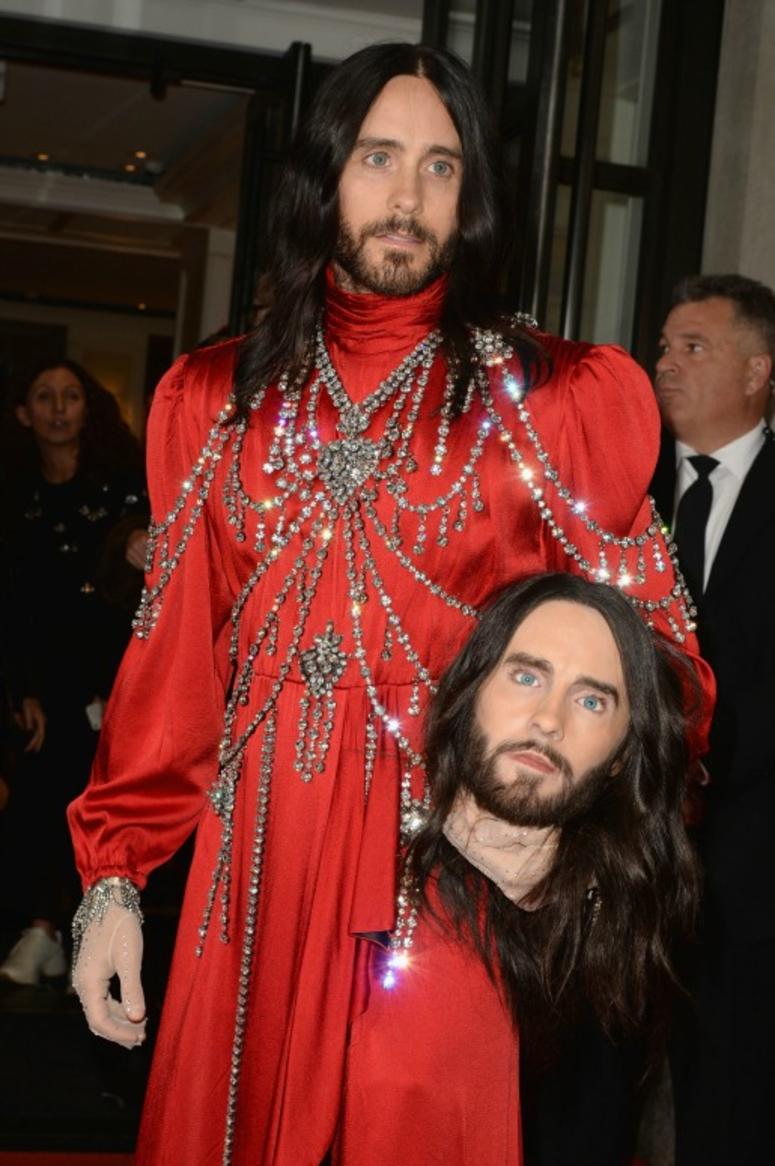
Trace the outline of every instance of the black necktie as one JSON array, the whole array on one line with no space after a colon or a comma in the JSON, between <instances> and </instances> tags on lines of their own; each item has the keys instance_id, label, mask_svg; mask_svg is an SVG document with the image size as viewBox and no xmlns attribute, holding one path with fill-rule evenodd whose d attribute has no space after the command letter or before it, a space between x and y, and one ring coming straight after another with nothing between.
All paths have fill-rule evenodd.
<instances>
[{"instance_id":1,"label":"black necktie","mask_svg":"<svg viewBox=\"0 0 775 1166\"><path fill-rule=\"evenodd\" d=\"M712 455L693 455L688 459L697 472L697 478L683 494L678 505L674 527L674 537L678 550L679 563L692 596L698 600L703 592L705 553L705 531L713 499L713 488L708 476L719 463Z\"/></svg>"}]
</instances>

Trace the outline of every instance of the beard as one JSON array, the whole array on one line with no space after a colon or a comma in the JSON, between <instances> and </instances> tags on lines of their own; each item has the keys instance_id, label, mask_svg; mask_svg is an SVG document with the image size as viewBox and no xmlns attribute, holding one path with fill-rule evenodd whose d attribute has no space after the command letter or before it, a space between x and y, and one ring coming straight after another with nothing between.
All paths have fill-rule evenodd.
<instances>
[{"instance_id":1,"label":"beard","mask_svg":"<svg viewBox=\"0 0 775 1166\"><path fill-rule=\"evenodd\" d=\"M418 293L450 269L456 250L458 238L455 232L441 245L436 234L413 217L394 217L366 224L356 237L344 222L340 222L334 261L349 277L357 289L387 296L401 297ZM412 255L400 250L386 250L381 261L373 263L366 260L365 245L369 238L392 232L404 232L427 244L427 259L422 266L414 267Z\"/></svg>"},{"instance_id":2,"label":"beard","mask_svg":"<svg viewBox=\"0 0 775 1166\"><path fill-rule=\"evenodd\" d=\"M612 780L620 746L598 765L575 777L568 761L558 752L549 746L534 740L508 741L502 743L488 753L484 737L479 728L474 728L465 775L461 783L474 797L479 807L488 813L511 824L526 827L561 827L587 813ZM527 773L515 766L515 776L511 782L505 783L498 777L497 766L499 758L506 754L527 750L535 752L547 759L556 769L556 774L546 775ZM551 794L542 793L542 786L547 780L555 780L558 773L561 781L561 790Z\"/></svg>"}]
</instances>

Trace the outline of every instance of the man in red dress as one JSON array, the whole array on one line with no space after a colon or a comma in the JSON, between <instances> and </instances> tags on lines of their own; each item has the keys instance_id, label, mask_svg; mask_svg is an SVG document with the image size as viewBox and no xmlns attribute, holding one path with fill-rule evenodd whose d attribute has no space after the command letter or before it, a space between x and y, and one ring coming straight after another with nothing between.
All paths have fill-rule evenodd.
<instances>
[{"instance_id":1,"label":"man in red dress","mask_svg":"<svg viewBox=\"0 0 775 1166\"><path fill-rule=\"evenodd\" d=\"M139 977L139 895L149 874L196 828L196 843L138 1149L138 1164L317 1166L336 1137L350 1021L360 1004L372 936L396 927L396 859L400 829L427 800L420 725L428 699L492 589L536 571L568 570L620 586L648 622L692 649L692 615L646 495L660 430L649 383L624 352L546 338L502 312L497 297L504 239L496 148L482 101L467 70L450 54L421 46L380 45L362 51L332 71L300 135L278 194L273 232L272 307L254 334L180 358L157 390L149 431L148 458L153 510L147 584L129 651L113 692L89 789L69 811L79 868L87 892L75 928L84 945L74 976L92 1029L130 1046L143 1039L144 1010ZM106 1001L105 980L119 957L122 1001Z\"/></svg>"}]
</instances>

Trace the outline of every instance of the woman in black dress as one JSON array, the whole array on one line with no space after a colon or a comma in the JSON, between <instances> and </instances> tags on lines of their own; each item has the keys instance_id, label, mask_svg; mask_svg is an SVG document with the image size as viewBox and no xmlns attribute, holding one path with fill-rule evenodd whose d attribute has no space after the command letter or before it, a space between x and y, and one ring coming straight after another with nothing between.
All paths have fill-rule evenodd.
<instances>
[{"instance_id":1,"label":"woman in black dress","mask_svg":"<svg viewBox=\"0 0 775 1166\"><path fill-rule=\"evenodd\" d=\"M79 891L71 882L72 857L65 817L66 806L84 787L96 744L102 711L131 629L131 616L141 588L148 514L140 447L122 418L116 399L77 363L67 360L39 371L18 398L15 410L16 431L3 486L2 522L9 563L5 612L8 680L11 691L19 688L14 672L23 668L25 687L39 700L46 717L46 738L39 752L29 751L17 768L8 807L0 817L5 872L1 886L6 901L5 913L29 925L0 966L0 975L17 983L36 984L42 976L64 975L67 967L60 930Z\"/></svg>"}]
</instances>

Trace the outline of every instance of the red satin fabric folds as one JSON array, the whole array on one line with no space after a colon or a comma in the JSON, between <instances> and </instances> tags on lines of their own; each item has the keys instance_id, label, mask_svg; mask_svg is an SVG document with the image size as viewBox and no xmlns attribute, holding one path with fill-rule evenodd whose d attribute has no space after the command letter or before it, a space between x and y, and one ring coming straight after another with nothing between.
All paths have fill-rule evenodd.
<instances>
[{"instance_id":1,"label":"red satin fabric folds","mask_svg":"<svg viewBox=\"0 0 775 1166\"><path fill-rule=\"evenodd\" d=\"M225 696L232 675L228 655L231 606L257 561L250 541L236 543L224 511L220 476L164 598L158 622L148 639L132 641L109 706L91 782L69 812L79 867L85 886L104 875L125 874L140 886L197 826L197 839L137 1155L138 1166L221 1166L226 1102L240 966L240 930L247 906L251 840L255 829L262 732L258 730L247 748L235 813L231 943L220 943L215 917L201 957L196 958L197 934L220 842L220 824L205 796L216 775ZM297 666L291 669L278 704L277 739L232 1162L237 1166L318 1166L335 1137L340 1115L349 1026L378 1008L400 1007L374 998L370 949L356 934L388 930L394 925L400 759L391 735L382 733L368 799L364 797L364 729L370 705L345 633L350 662L335 690L337 712L324 772L303 783L293 765L304 684ZM603 527L621 535L647 526L645 496L657 453L658 418L648 380L624 352L546 339L554 373L531 397L535 425L561 477ZM482 1119L489 1145L519 1147L515 1041L498 1001L468 957L434 941L428 947L428 993L449 992L449 1020L458 1033L449 1047L451 1088L448 1108L430 1108L425 1139L405 1138L395 1158L360 1156L352 1135L364 1113L352 1102L340 1147L341 1166L432 1163L428 1146L438 1147L438 1162L495 1166L508 1159L442 1153L448 1131ZM481 463L482 510L443 548L430 538L421 568L448 591L478 608L493 589L529 573L573 566L547 530L503 446L493 441ZM154 515L168 514L230 390L235 346L230 343L183 357L163 379L154 402L149 435L149 474ZM352 296L330 287L325 329L332 358L353 400L370 392L438 321L445 289L443 281L406 300ZM430 674L439 676L471 629L472 621L431 594L383 549L377 565L394 608ZM400 651L382 659L386 611L373 595L364 610L366 645L383 707L407 722L407 733L419 748L421 718L405 718L415 670ZM422 1003L423 979L414 980L388 1057L393 1080L429 1062L445 1018ZM336 530L305 633L304 645L332 621L345 632L350 603L341 532ZM247 432L241 463L244 488L257 500L275 492L263 469L281 399L271 389ZM421 471L432 457L444 384L442 361L436 361L416 431L420 468L417 489L434 499L440 486ZM278 590L285 567L278 563L252 591L241 620L240 660ZM259 660L244 723L270 690L292 631L281 619L277 657ZM453 423L448 454L450 473L465 463L479 418L473 411ZM379 1129L403 1121L413 1086L394 1092L384 1080L372 1095L380 1098ZM484 1032L496 1053L490 1060L461 1035L467 1001L485 1013ZM322 398L317 424L324 442L336 435L336 413ZM488 1089L511 1105L480 1106L471 1100ZM479 1067L470 1098L464 1087L467 1060Z\"/></svg>"}]
</instances>

